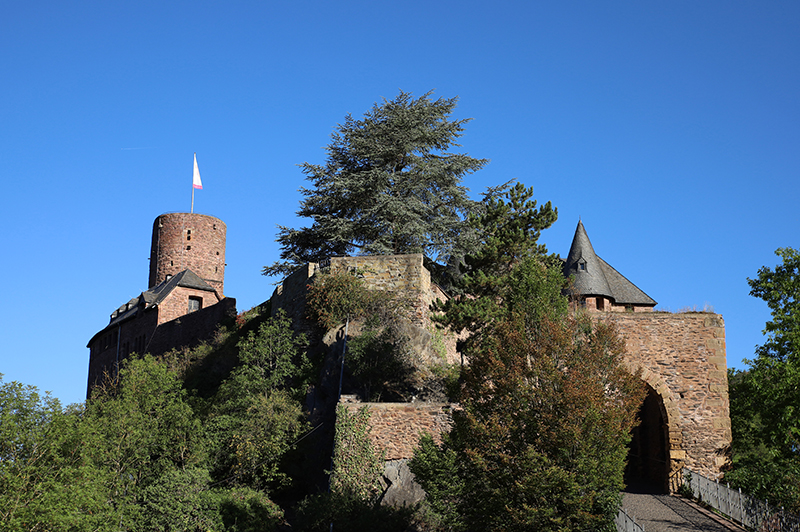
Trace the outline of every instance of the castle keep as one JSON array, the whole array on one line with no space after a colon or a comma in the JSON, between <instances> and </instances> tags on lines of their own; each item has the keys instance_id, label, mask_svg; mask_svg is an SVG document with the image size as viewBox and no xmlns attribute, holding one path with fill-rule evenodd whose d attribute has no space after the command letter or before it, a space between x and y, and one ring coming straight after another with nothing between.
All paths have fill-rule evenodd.
<instances>
[{"instance_id":1,"label":"castle keep","mask_svg":"<svg viewBox=\"0 0 800 532\"><path fill-rule=\"evenodd\" d=\"M174 348L191 345L209 337L223 318L236 312L235 299L223 296L225 258L226 224L217 218L195 213L168 213L157 217L154 223L151 250L148 289L122 305L111 313L108 325L95 334L86 346L90 349L87 395L106 373L113 374L122 360L132 353L160 355Z\"/></svg>"}]
</instances>

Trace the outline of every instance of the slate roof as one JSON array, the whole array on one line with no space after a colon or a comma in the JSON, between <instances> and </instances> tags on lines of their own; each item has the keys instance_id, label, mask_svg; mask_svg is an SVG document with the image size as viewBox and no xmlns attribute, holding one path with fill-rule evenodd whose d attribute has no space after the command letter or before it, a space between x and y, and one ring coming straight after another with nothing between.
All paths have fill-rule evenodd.
<instances>
[{"instance_id":1,"label":"slate roof","mask_svg":"<svg viewBox=\"0 0 800 532\"><path fill-rule=\"evenodd\" d=\"M185 287L212 292L216 291L211 286L191 270L187 269L182 271L130 300L111 313L109 324L96 334L89 342L89 346L100 333L113 326L133 318L140 313L155 307L160 303L177 287Z\"/></svg>"},{"instance_id":2,"label":"slate roof","mask_svg":"<svg viewBox=\"0 0 800 532\"><path fill-rule=\"evenodd\" d=\"M656 302L595 253L581 220L579 221L568 256L564 263L563 270L565 276L573 276L573 294L588 296L603 296L611 298L616 304L623 304L655 306Z\"/></svg>"}]
</instances>

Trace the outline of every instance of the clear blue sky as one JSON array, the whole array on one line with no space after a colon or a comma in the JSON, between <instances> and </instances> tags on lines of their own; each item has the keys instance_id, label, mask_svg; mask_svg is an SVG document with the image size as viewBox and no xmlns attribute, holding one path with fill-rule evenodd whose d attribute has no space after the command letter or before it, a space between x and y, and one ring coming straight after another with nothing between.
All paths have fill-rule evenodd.
<instances>
[{"instance_id":1,"label":"clear blue sky","mask_svg":"<svg viewBox=\"0 0 800 532\"><path fill-rule=\"evenodd\" d=\"M151 224L158 214L190 209L192 154L196 151L204 187L196 196L195 211L223 218L228 227L226 294L236 298L241 311L268 299L274 287L259 271L278 257L275 224L297 226L298 188L305 184L297 163L322 163L332 130L349 112L358 117L376 101L396 96L399 90L460 98L456 118L473 117L462 140L463 151L492 162L465 182L476 198L485 188L515 178L535 188L537 198L559 207L559 221L542 236L551 250L566 255L577 223L581 217L597 253L667 309L711 306L726 319L729 366L740 367L758 343L769 313L764 303L749 296L746 280L762 265L776 265L775 248L800 246L798 196L800 159L800 3L736 1L614 2L372 2L33 2L5 2L0 9L0 175L3 188L0 329L0 371L5 377L51 391L66 404L84 399L90 337L107 324L111 311L147 288Z\"/></svg>"}]
</instances>

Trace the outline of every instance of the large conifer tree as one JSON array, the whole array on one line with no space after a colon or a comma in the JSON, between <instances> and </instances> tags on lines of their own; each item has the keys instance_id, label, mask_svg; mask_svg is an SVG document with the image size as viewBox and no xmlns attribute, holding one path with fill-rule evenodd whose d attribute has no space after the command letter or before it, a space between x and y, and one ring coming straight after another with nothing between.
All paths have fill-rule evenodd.
<instances>
[{"instance_id":1,"label":"large conifer tree","mask_svg":"<svg viewBox=\"0 0 800 532\"><path fill-rule=\"evenodd\" d=\"M464 219L475 206L462 183L464 176L483 167L487 161L448 151L462 134L469 119L450 119L458 98L432 99L430 91L415 100L410 93L401 92L395 99L378 103L358 121L350 115L337 127L327 148L327 162L323 165L304 163L300 166L313 186L301 189L303 196L298 216L311 219L311 226L296 229L280 226L277 240L282 246L281 260L263 269L265 275L288 273L298 265L330 257L358 254L388 254L421 253L432 259L446 261L469 236Z\"/></svg>"}]
</instances>

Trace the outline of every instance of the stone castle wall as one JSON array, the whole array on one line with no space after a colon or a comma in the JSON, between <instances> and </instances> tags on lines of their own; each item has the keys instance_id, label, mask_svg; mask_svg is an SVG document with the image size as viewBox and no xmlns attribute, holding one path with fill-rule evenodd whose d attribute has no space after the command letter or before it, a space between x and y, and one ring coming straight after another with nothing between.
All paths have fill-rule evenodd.
<instances>
[{"instance_id":1,"label":"stone castle wall","mask_svg":"<svg viewBox=\"0 0 800 532\"><path fill-rule=\"evenodd\" d=\"M615 323L626 340L627 362L633 370L641 369L643 379L661 398L666 416L671 474L676 474L682 465L711 478L720 477L720 468L728 461L723 451L731 442L724 321L721 315L708 313L681 313L677 314L654 312L650 313L602 313L600 318Z\"/></svg>"},{"instance_id":2,"label":"stone castle wall","mask_svg":"<svg viewBox=\"0 0 800 532\"><path fill-rule=\"evenodd\" d=\"M449 430L451 423L451 404L442 403L341 403L353 413L366 405L370 413L370 439L377 450L385 452L386 461L406 460L411 458L421 436L426 433L431 434L437 443L441 443L441 435Z\"/></svg>"},{"instance_id":3,"label":"stone castle wall","mask_svg":"<svg viewBox=\"0 0 800 532\"><path fill-rule=\"evenodd\" d=\"M706 313L616 312L588 310L597 318L615 323L625 338L627 354L626 361L632 371L641 371L642 378L658 395L665 424L664 437L668 448L669 474L675 476L683 465L712 478L719 477L721 468L728 461L723 451L731 443L724 322L720 315ZM413 320L420 329L432 330L429 306L434 299L447 297L431 280L420 255L335 258L323 265L310 264L289 277L276 291L272 299L273 311L284 307L292 317L304 317L304 296L309 279L319 270L328 268L332 271L355 270L365 279L367 286L404 294L413 301ZM448 407L436 404L410 403L406 404L371 404L374 444L387 453L387 460L409 459L423 429L437 437L449 425ZM448 332L445 336L448 363L458 362L458 355L455 351L456 335Z\"/></svg>"},{"instance_id":4,"label":"stone castle wall","mask_svg":"<svg viewBox=\"0 0 800 532\"><path fill-rule=\"evenodd\" d=\"M166 321L162 317L162 310L160 306L143 311L134 318L109 326L95 336L88 346L90 350L87 395L91 392L91 388L100 381L104 373L116 371L116 365L132 353L149 353L157 357L174 348L184 346L194 346L210 337L224 319L236 317L236 299L226 298L219 302L205 306L200 310ZM175 298L185 311L184 305L188 304L188 295L184 293L184 297ZM201 291L206 297L213 296L210 292Z\"/></svg>"},{"instance_id":5,"label":"stone castle wall","mask_svg":"<svg viewBox=\"0 0 800 532\"><path fill-rule=\"evenodd\" d=\"M297 332L310 332L311 325L305 318L306 293L312 277L319 272L341 273L350 271L362 278L367 288L391 292L408 301L410 309L408 318L411 324L412 345L428 350L443 350L447 363L455 363L460 359L456 349L457 335L448 330L437 330L431 319L430 305L436 300L446 300L447 296L436 283L431 282L430 272L424 267L422 254L349 257L334 257L322 263L308 263L291 274L276 288L270 300L273 314L282 308L291 319ZM440 344L433 349L432 344Z\"/></svg>"}]
</instances>

